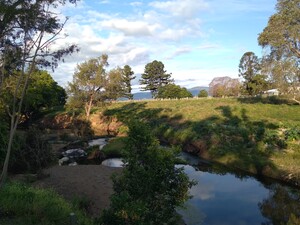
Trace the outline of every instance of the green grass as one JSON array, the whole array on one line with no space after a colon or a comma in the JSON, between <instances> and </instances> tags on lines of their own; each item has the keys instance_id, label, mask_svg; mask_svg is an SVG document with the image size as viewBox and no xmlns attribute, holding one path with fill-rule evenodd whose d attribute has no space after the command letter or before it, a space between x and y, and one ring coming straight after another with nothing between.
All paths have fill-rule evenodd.
<instances>
[{"instance_id":1,"label":"green grass","mask_svg":"<svg viewBox=\"0 0 300 225\"><path fill-rule=\"evenodd\" d=\"M283 174L293 173L296 177L300 177L300 173L299 169L300 161L298 154L300 151L300 145L286 137L286 131L300 129L300 105L285 104L285 101L276 101L277 104L271 104L266 100L259 101L256 99L212 99L208 99L173 100L159 101L117 102L111 105L104 110L104 115L115 117L126 125L133 118L139 119L148 122L152 128L152 130L160 140L186 148L190 148L193 143L200 151L200 153L206 152L205 156L210 159L235 167L255 173L260 174L267 174L272 176L279 177ZM294 131L288 133L297 136ZM284 160L290 163L283 163Z\"/></svg>"},{"instance_id":2,"label":"green grass","mask_svg":"<svg viewBox=\"0 0 300 225\"><path fill-rule=\"evenodd\" d=\"M34 188L21 183L7 183L4 187L0 189L0 224L9 225L13 224L18 225L66 225L70 224L70 213L74 212L78 220L78 224L85 225L92 225L93 221L77 208L68 203L52 191L48 190Z\"/></svg>"}]
</instances>

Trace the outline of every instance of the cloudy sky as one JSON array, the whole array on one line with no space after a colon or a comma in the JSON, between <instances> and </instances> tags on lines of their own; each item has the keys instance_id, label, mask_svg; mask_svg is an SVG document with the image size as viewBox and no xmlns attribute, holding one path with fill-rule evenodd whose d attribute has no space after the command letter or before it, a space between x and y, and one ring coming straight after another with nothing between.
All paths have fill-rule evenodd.
<instances>
[{"instance_id":1,"label":"cloudy sky","mask_svg":"<svg viewBox=\"0 0 300 225\"><path fill-rule=\"evenodd\" d=\"M257 43L258 34L263 30L267 23L269 18L275 11L276 0L160 0L82 0L75 6L69 4L59 9L62 14L69 17L68 23L66 24L63 32L68 34L68 38L60 40L56 45L61 46L67 43L78 44L80 52L66 58L66 63L61 63L53 74L54 79L62 86L66 86L67 82L71 81L76 65L90 58L99 56L104 53L108 54L110 69L118 66L122 67L127 64L131 66L136 75L143 73L145 65L155 59L163 62L167 71L171 73L177 84L187 87L202 86L207 86L214 77L227 76L234 78L238 77L238 67L239 61L245 51L252 51L260 57L262 53L262 49ZM138 80L133 82L136 92L138 89Z\"/></svg>"}]
</instances>

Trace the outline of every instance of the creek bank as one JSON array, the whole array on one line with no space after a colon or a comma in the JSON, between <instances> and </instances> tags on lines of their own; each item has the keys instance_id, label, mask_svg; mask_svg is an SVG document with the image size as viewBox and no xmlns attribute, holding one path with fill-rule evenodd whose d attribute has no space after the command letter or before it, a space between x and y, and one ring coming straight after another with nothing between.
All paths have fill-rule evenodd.
<instances>
[{"instance_id":1,"label":"creek bank","mask_svg":"<svg viewBox=\"0 0 300 225\"><path fill-rule=\"evenodd\" d=\"M263 176L282 181L291 185L295 186L300 187L300 177L298 177L292 172L288 172L283 169L280 170L270 163L266 163L265 165L261 165L257 166L253 163L249 166L244 166L243 164L247 165L247 162L240 161L239 163L235 163L234 160L229 159L225 160L213 157L209 153L209 148L205 139L198 140L192 141L188 141L184 144L182 149L186 152L204 159L208 161L219 163L230 168L241 170L248 173L252 174L256 176ZM89 128L93 131L95 135L118 136L123 136L126 130L124 124L115 117L111 116L106 116L101 113L92 114L90 118ZM62 115L58 115L53 118L44 118L41 122L44 127L58 129L70 129L74 134L79 136L83 134L86 129L84 125L80 125L80 120L78 117L74 117L64 114ZM166 139L160 135L159 139L164 143L172 145L181 145L180 141L172 139ZM95 158L100 157L96 151L94 156L90 156L90 158ZM272 161L271 158L267 160Z\"/></svg>"},{"instance_id":2,"label":"creek bank","mask_svg":"<svg viewBox=\"0 0 300 225\"><path fill-rule=\"evenodd\" d=\"M217 159L213 157L210 156L209 153L208 149L204 149L206 148L205 141L201 140L196 140L198 141L191 142L184 145L183 150L183 151L206 160L207 162L220 164L230 169L236 170L240 170L241 171L257 177L264 177L273 179L299 188L300 186L300 179L296 178L296 176L291 173L286 173L288 172L278 170L278 169L273 166L267 165L265 165L258 169L255 165L252 165L246 168L238 165L233 162L229 160L224 162L222 159Z\"/></svg>"}]
</instances>

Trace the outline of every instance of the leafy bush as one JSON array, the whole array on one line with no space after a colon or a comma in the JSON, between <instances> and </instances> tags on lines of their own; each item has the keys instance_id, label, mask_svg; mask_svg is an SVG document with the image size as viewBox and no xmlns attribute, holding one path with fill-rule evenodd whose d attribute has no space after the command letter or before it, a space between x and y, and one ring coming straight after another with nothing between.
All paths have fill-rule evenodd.
<instances>
[{"instance_id":1,"label":"leafy bush","mask_svg":"<svg viewBox=\"0 0 300 225\"><path fill-rule=\"evenodd\" d=\"M101 220L101 225L124 225L128 224L135 225L139 225L162 224L162 220L166 224L177 224L177 219L175 208L182 205L189 197L188 190L192 185L182 168L175 168L176 157L174 150L159 147L159 142L151 133L149 127L138 122L134 122L129 125L129 134L126 148L128 152L125 162L127 162L122 175L114 177L113 181L114 193L111 198L111 205L109 209L104 211Z\"/></svg>"}]
</instances>

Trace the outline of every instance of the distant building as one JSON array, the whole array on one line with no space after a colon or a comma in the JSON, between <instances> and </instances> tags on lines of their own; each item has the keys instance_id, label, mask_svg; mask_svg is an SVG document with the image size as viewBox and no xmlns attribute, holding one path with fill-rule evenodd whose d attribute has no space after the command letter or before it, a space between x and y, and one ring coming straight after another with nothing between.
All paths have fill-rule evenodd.
<instances>
[{"instance_id":1,"label":"distant building","mask_svg":"<svg viewBox=\"0 0 300 225\"><path fill-rule=\"evenodd\" d=\"M271 89L264 92L264 94L266 94L268 96L278 96L279 94L279 90L277 89Z\"/></svg>"}]
</instances>

